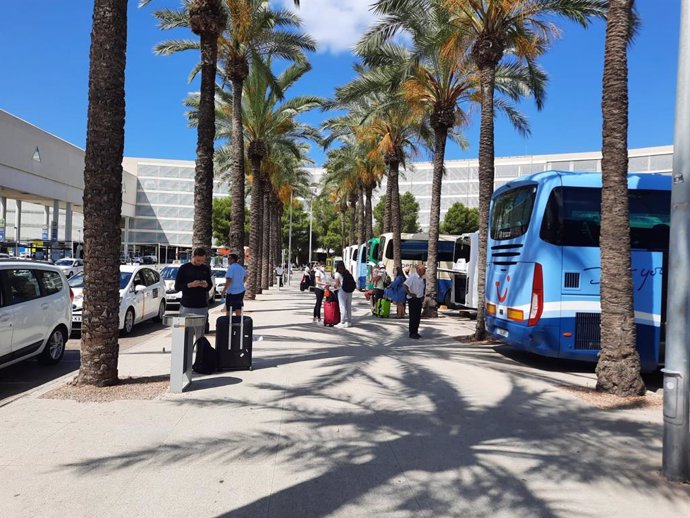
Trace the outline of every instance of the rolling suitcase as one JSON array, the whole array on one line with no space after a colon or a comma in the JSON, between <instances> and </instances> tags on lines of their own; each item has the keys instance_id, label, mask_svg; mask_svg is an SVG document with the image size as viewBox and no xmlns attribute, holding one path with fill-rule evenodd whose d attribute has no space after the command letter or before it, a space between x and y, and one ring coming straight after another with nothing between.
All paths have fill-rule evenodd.
<instances>
[{"instance_id":1,"label":"rolling suitcase","mask_svg":"<svg viewBox=\"0 0 690 518\"><path fill-rule=\"evenodd\" d=\"M336 299L329 301L324 301L324 317L323 321L325 326L332 326L337 325L340 321L340 316L339 305Z\"/></svg>"},{"instance_id":2,"label":"rolling suitcase","mask_svg":"<svg viewBox=\"0 0 690 518\"><path fill-rule=\"evenodd\" d=\"M252 370L252 358L253 324L251 317L243 316L239 317L233 315L231 327L229 316L223 316L219 317L216 322L216 348L218 360L217 370Z\"/></svg>"}]
</instances>

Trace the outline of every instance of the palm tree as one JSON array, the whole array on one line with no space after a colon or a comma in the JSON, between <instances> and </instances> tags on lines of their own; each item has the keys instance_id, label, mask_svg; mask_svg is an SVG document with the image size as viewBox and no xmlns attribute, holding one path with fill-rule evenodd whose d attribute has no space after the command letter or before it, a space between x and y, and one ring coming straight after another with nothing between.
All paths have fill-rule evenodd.
<instances>
[{"instance_id":1,"label":"palm tree","mask_svg":"<svg viewBox=\"0 0 690 518\"><path fill-rule=\"evenodd\" d=\"M85 261L84 316L81 340L81 365L76 381L80 384L104 386L118 383L119 273L119 257L121 244L122 164L124 145L125 101L125 69L127 38L127 0L95 0L94 4L89 76L89 97L84 177L84 223Z\"/></svg>"},{"instance_id":2,"label":"palm tree","mask_svg":"<svg viewBox=\"0 0 690 518\"><path fill-rule=\"evenodd\" d=\"M393 9L389 2L380 2L375 8L384 18L367 33L357 45L357 51L366 64L397 71L383 79L388 81L403 80L402 93L409 104L425 111L434 134L433 145L433 173L430 213L427 279L436 279L442 186L446 143L449 135L462 147L467 147L464 139L454 131L468 124L468 113L460 107L480 102L479 73L462 46L444 46L448 31L449 13L441 2L413 0L396 2ZM528 133L526 120L509 102L532 92L530 80L537 81L539 88L543 89L543 74L537 69L530 70L515 63L510 66L497 66L495 88L505 96L495 100L495 108L506 113L517 130L524 135ZM425 316L437 316L437 286L435 282L427 282L424 309ZM411 49L389 42L402 29L411 37Z\"/></svg>"},{"instance_id":3,"label":"palm tree","mask_svg":"<svg viewBox=\"0 0 690 518\"><path fill-rule=\"evenodd\" d=\"M633 0L610 0L607 19L602 107L603 120L601 228L600 238L601 260L601 350L596 370L597 376L597 389L623 396L640 395L645 394L645 385L640 375L640 359L636 347L636 334L633 296L628 196L628 147L627 143L628 121L628 96L627 47L633 31Z\"/></svg>"},{"instance_id":4,"label":"palm tree","mask_svg":"<svg viewBox=\"0 0 690 518\"><path fill-rule=\"evenodd\" d=\"M450 35L446 39L445 49L468 49L479 72L481 91L481 114L479 152L479 227L478 300L485 301L485 292L489 205L494 186L494 96L497 67L507 55L517 62L524 63L527 69L537 71L536 59L545 52L551 39L559 35L559 29L549 18L560 16L587 27L592 17L604 17L608 0L439 0L450 13L448 21ZM482 339L485 334L484 303L479 303L476 326L476 339ZM544 92L536 76L531 84L537 108L542 109ZM381 0L390 9L398 0Z\"/></svg>"},{"instance_id":5,"label":"palm tree","mask_svg":"<svg viewBox=\"0 0 690 518\"><path fill-rule=\"evenodd\" d=\"M429 127L424 124L421 112L409 107L402 97L400 92L388 87L386 82L380 79L379 74L387 72L362 66L357 66L358 77L336 90L336 101L332 106L349 109L348 115L333 118L324 123L324 128L332 132L326 141L331 141L348 132L354 132L357 141L369 150L368 158L374 161L382 159L387 170L387 201L390 205L390 230L393 234L394 264L402 267L400 245L401 224L399 186L400 165L404 167L407 153L417 151L415 140L429 138Z\"/></svg>"},{"instance_id":6,"label":"palm tree","mask_svg":"<svg viewBox=\"0 0 690 518\"><path fill-rule=\"evenodd\" d=\"M195 173L194 202L194 217L192 243L194 247L203 247L210 251L212 244L212 234L211 211L213 195L215 123L214 94L216 81L218 38L225 28L227 16L221 0L187 0L184 4L182 10L161 10L154 13L158 20L161 29L185 26L190 27L193 32L201 37L198 46L201 52L201 80L197 127L197 150ZM146 0L139 5L149 3Z\"/></svg>"},{"instance_id":7,"label":"palm tree","mask_svg":"<svg viewBox=\"0 0 690 518\"><path fill-rule=\"evenodd\" d=\"M294 30L300 27L300 18L286 10L273 10L265 0L226 0L227 26L218 41L219 59L222 63L224 76L232 87L234 105L232 111L233 116L232 165L231 183L232 211L229 238L230 248L239 252L244 249L244 236L245 160L242 115L242 91L252 63L256 63L258 68L277 89L270 67L263 66L263 57L268 55L281 57L289 61L305 61L304 52L317 49L313 39ZM189 26L189 21L184 15L184 7L182 11L162 10L155 13L163 30ZM198 42L186 40L172 40L156 45L156 53L169 54L198 48ZM243 254L240 253L240 262L244 261ZM185 0L186 6L193 0Z\"/></svg>"},{"instance_id":8,"label":"palm tree","mask_svg":"<svg viewBox=\"0 0 690 518\"><path fill-rule=\"evenodd\" d=\"M295 117L307 111L322 105L322 99L311 96L304 96L281 102L284 93L312 68L307 62L298 62L290 66L277 78L271 79L271 74L265 73L265 69L270 69L270 59L264 62L255 59L243 88L243 137L246 141L251 170L252 183L251 198L251 219L249 245L253 253L253 259L248 266L247 299L253 299L261 287L262 267L262 258L270 257L269 246L262 254L261 245L264 234L262 230L263 223L264 187L270 184L261 163L269 156L273 149L282 148L301 158L302 150L296 142L300 140L319 141L319 134L314 128L296 121ZM217 128L218 137L231 143L220 148L218 153L221 160L234 156L235 96L219 89L216 100ZM196 115L197 96L185 101L190 108L189 117L193 125Z\"/></svg>"}]
</instances>

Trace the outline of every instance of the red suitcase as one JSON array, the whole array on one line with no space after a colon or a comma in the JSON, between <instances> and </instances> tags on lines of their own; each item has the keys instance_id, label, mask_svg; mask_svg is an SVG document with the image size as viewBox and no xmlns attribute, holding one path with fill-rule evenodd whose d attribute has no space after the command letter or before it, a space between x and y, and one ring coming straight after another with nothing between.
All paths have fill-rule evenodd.
<instances>
[{"instance_id":1,"label":"red suitcase","mask_svg":"<svg viewBox=\"0 0 690 518\"><path fill-rule=\"evenodd\" d=\"M333 326L340 323L340 316L339 305L336 299L333 301L324 301L324 326Z\"/></svg>"}]
</instances>

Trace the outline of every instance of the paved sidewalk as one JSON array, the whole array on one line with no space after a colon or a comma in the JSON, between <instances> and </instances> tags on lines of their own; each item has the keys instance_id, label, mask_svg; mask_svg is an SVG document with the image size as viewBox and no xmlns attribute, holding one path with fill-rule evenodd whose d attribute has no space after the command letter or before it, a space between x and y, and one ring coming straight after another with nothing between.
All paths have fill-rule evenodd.
<instances>
[{"instance_id":1,"label":"paved sidewalk","mask_svg":"<svg viewBox=\"0 0 690 518\"><path fill-rule=\"evenodd\" d=\"M312 295L285 288L262 295L247 307L255 326L255 371L222 373L195 378L191 391L154 400L95 403L40 399L40 390L0 408L0 516L113 517L168 516L285 517L596 516L690 516L690 486L666 483L660 476L662 422L660 406L603 411L567 388L593 387L594 375L587 368L561 374L534 362L518 362L488 346L464 345L455 337L470 333L475 323L451 317L421 321L422 341L407 339L406 321L374 319L360 294L355 299L355 327L339 330L311 324ZM169 331L165 330L120 354L120 376L150 376L170 373Z\"/></svg>"}]
</instances>

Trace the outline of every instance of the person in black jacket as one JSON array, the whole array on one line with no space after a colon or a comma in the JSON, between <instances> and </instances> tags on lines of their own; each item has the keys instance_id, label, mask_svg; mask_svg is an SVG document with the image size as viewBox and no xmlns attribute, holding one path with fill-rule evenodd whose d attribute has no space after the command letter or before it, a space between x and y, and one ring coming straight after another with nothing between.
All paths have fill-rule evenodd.
<instances>
[{"instance_id":1,"label":"person in black jacket","mask_svg":"<svg viewBox=\"0 0 690 518\"><path fill-rule=\"evenodd\" d=\"M183 292L180 304L180 316L191 315L201 315L206 317L208 323L208 291L212 284L210 267L206 264L206 257L207 253L204 248L197 248L193 250L191 262L182 265L178 270L175 282L175 290ZM196 330L196 336L199 337L203 335L205 326Z\"/></svg>"}]
</instances>

